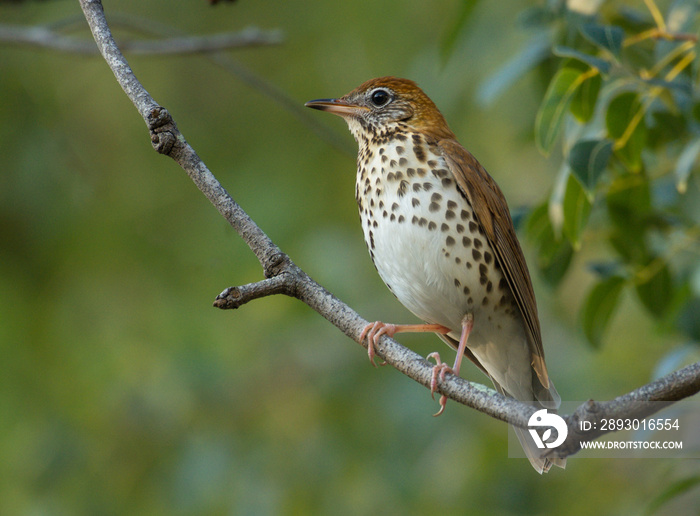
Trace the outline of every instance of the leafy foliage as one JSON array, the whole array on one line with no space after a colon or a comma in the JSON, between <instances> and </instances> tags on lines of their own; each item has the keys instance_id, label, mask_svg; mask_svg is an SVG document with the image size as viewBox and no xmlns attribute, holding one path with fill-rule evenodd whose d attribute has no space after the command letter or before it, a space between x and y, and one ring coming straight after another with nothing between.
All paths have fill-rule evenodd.
<instances>
[{"instance_id":1,"label":"leafy foliage","mask_svg":"<svg viewBox=\"0 0 700 516\"><path fill-rule=\"evenodd\" d=\"M671 2L665 13L651 0L633 9L614 2L603 2L594 12L582 13L568 9L564 2L550 2L545 6L530 8L521 19L524 25L537 33L532 40L541 44L546 37L550 58L529 59L530 69L538 69L544 77L555 66L535 121L535 140L539 149L547 156L561 139L565 162L559 185L546 203L533 210L527 232L538 248L538 268L550 284L558 285L570 266L573 250L580 249L582 238L606 240L612 252L592 268L597 278L582 309L584 332L592 346L598 347L624 290L632 292L651 315L688 334L687 314L690 307L699 304L700 288L690 280L700 274L700 216L694 207L700 200L697 174L700 145L700 94L698 87L697 31L700 8L696 1L678 0ZM494 77L512 77L501 72ZM689 337L697 340L699 336L690 332ZM516 66L509 62L506 71Z\"/></svg>"}]
</instances>

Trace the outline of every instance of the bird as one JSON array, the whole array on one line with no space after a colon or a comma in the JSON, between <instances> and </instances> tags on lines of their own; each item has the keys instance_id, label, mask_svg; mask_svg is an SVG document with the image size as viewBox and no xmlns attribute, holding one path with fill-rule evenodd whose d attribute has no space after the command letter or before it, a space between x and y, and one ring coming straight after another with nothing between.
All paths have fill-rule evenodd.
<instances>
[{"instance_id":1,"label":"bird","mask_svg":"<svg viewBox=\"0 0 700 516\"><path fill-rule=\"evenodd\" d=\"M342 116L358 145L355 194L366 244L381 279L400 302L424 324L390 324L379 321L368 324L361 333L360 342L367 338L369 359L373 362L379 337L404 332L433 332L458 352L453 367L442 362L438 352L427 356L436 360L431 385L432 395L447 372L458 375L464 355L489 377L499 393L538 407L556 410L561 400L548 374L532 283L503 192L474 156L460 144L436 105L412 80L394 77L382 77L369 80L340 98L310 100L304 106ZM528 459L539 473L547 472L553 463L564 468L566 459L544 458L524 429L514 427ZM444 409L447 397L441 396L439 415Z\"/></svg>"}]
</instances>

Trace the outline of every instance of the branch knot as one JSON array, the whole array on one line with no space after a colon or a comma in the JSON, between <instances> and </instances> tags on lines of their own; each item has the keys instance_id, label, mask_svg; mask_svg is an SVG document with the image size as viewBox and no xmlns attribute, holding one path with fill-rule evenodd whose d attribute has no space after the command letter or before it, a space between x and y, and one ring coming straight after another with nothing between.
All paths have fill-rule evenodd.
<instances>
[{"instance_id":1,"label":"branch knot","mask_svg":"<svg viewBox=\"0 0 700 516\"><path fill-rule=\"evenodd\" d=\"M177 140L176 134L179 134L176 124L167 110L163 106L158 106L150 110L146 118L146 121L149 128L152 144L154 148L159 154L170 155Z\"/></svg>"},{"instance_id":2,"label":"branch knot","mask_svg":"<svg viewBox=\"0 0 700 516\"><path fill-rule=\"evenodd\" d=\"M286 271L290 265L291 261L286 254L275 248L270 250L269 251L264 260L264 274L266 278L271 278L279 275Z\"/></svg>"}]
</instances>

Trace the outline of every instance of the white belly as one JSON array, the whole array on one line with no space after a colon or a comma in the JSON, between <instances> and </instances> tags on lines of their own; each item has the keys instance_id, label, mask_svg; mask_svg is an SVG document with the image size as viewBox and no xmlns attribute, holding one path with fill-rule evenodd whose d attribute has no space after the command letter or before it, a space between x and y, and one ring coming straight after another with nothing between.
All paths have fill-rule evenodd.
<instances>
[{"instance_id":1,"label":"white belly","mask_svg":"<svg viewBox=\"0 0 700 516\"><path fill-rule=\"evenodd\" d=\"M429 155L424 166L409 169L399 161L407 154L395 145L389 146L358 173L358 201L366 243L381 278L403 305L423 321L440 324L453 330L449 335L459 341L462 320L467 313L473 314L474 326L467 345L495 380L509 390L530 392L530 353L520 313L496 263L494 254L485 236L474 219L471 207L459 191L443 159L436 155ZM526 383L520 388L512 385L517 378L517 383Z\"/></svg>"}]
</instances>

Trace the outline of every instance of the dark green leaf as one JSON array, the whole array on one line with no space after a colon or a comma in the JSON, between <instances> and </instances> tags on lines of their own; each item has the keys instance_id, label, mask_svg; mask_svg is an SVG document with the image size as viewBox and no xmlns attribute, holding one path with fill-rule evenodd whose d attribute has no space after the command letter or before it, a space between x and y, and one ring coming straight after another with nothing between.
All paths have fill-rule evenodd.
<instances>
[{"instance_id":1,"label":"dark green leaf","mask_svg":"<svg viewBox=\"0 0 700 516\"><path fill-rule=\"evenodd\" d=\"M663 264L651 277L636 285L637 294L640 300L647 310L656 318L662 318L666 313L673 297L673 280L667 264Z\"/></svg>"},{"instance_id":2,"label":"dark green leaf","mask_svg":"<svg viewBox=\"0 0 700 516\"><path fill-rule=\"evenodd\" d=\"M462 0L459 12L455 19L454 23L445 34L440 46L440 53L443 64L448 60L454 49L458 37L470 20L475 8L478 4L480 0Z\"/></svg>"},{"instance_id":3,"label":"dark green leaf","mask_svg":"<svg viewBox=\"0 0 700 516\"><path fill-rule=\"evenodd\" d=\"M562 68L556 74L550 83L542 103L536 117L535 126L535 136L537 145L543 153L548 154L555 141L558 134L564 117L576 90L582 81L580 71L570 68Z\"/></svg>"},{"instance_id":4,"label":"dark green leaf","mask_svg":"<svg viewBox=\"0 0 700 516\"><path fill-rule=\"evenodd\" d=\"M614 276L604 280L599 283L592 289L587 298L583 310L583 326L584 332L590 344L595 348L600 348L603 335L612 317L617 306L622 289L625 284L625 279L619 276Z\"/></svg>"},{"instance_id":5,"label":"dark green leaf","mask_svg":"<svg viewBox=\"0 0 700 516\"><path fill-rule=\"evenodd\" d=\"M550 285L555 286L560 282L569 267L573 253L573 249L569 241L563 238L556 239L548 214L548 204L545 202L535 209L530 216L527 225L527 236L535 245L537 249L536 265L542 276Z\"/></svg>"},{"instance_id":6,"label":"dark green leaf","mask_svg":"<svg viewBox=\"0 0 700 516\"><path fill-rule=\"evenodd\" d=\"M576 59L598 70L603 74L608 74L611 67L611 63L603 59L577 50L566 46L556 45L553 50L553 53L561 57L566 57Z\"/></svg>"},{"instance_id":7,"label":"dark green leaf","mask_svg":"<svg viewBox=\"0 0 700 516\"><path fill-rule=\"evenodd\" d=\"M641 174L627 174L614 180L610 186L606 198L609 218L613 226L610 235L610 241L613 246L626 262L642 266L650 261L645 236L647 222L651 216L651 197L648 178Z\"/></svg>"},{"instance_id":8,"label":"dark green leaf","mask_svg":"<svg viewBox=\"0 0 700 516\"><path fill-rule=\"evenodd\" d=\"M700 314L700 297L693 297L686 303L678 317L678 327L686 334L700 343L700 317L697 316Z\"/></svg>"},{"instance_id":9,"label":"dark green leaf","mask_svg":"<svg viewBox=\"0 0 700 516\"><path fill-rule=\"evenodd\" d=\"M624 32L620 27L608 25L602 25L594 23L588 23L580 26L580 30L583 36L595 45L610 52L617 57L619 57L624 37Z\"/></svg>"},{"instance_id":10,"label":"dark green leaf","mask_svg":"<svg viewBox=\"0 0 700 516\"><path fill-rule=\"evenodd\" d=\"M580 249L580 241L581 235L587 224L591 208L591 203L586 193L579 183L574 177L570 175L568 180L564 197L563 208L564 216L563 231L575 250Z\"/></svg>"},{"instance_id":11,"label":"dark green leaf","mask_svg":"<svg viewBox=\"0 0 700 516\"><path fill-rule=\"evenodd\" d=\"M678 135L686 132L688 120L680 113L673 113L669 111L660 111L652 111L651 124L648 128L647 141L647 147L656 149L671 142L678 142Z\"/></svg>"},{"instance_id":12,"label":"dark green leaf","mask_svg":"<svg viewBox=\"0 0 700 516\"><path fill-rule=\"evenodd\" d=\"M593 192L601 175L606 168L612 153L612 141L605 139L599 140L582 140L576 143L570 151L567 160L575 176L587 191Z\"/></svg>"},{"instance_id":13,"label":"dark green leaf","mask_svg":"<svg viewBox=\"0 0 700 516\"><path fill-rule=\"evenodd\" d=\"M645 145L647 133L643 114L643 107L636 92L624 92L613 99L609 104L606 116L606 125L609 136L619 143L625 138L625 146L616 149L616 154L629 169L636 172L640 170L642 165L641 153Z\"/></svg>"},{"instance_id":14,"label":"dark green leaf","mask_svg":"<svg viewBox=\"0 0 700 516\"><path fill-rule=\"evenodd\" d=\"M648 177L640 174L626 174L615 179L609 187L606 200L611 221L616 225L628 231L635 229L643 229L643 222L650 216L651 208L651 196Z\"/></svg>"},{"instance_id":15,"label":"dark green leaf","mask_svg":"<svg viewBox=\"0 0 700 516\"><path fill-rule=\"evenodd\" d=\"M692 114L695 121L696 122L700 123L700 102L699 102L695 104L694 105L692 109Z\"/></svg>"},{"instance_id":16,"label":"dark green leaf","mask_svg":"<svg viewBox=\"0 0 700 516\"><path fill-rule=\"evenodd\" d=\"M504 91L519 79L526 73L542 62L549 54L550 37L539 35L528 42L520 53L511 59L496 72L481 83L478 89L477 96L478 101L484 105L488 105L501 95Z\"/></svg>"}]
</instances>

